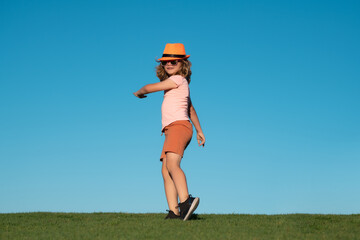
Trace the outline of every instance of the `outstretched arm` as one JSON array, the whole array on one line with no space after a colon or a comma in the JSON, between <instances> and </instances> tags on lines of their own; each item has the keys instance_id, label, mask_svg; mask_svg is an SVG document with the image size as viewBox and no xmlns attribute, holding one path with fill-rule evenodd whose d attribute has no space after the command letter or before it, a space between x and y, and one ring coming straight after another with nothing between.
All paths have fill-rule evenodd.
<instances>
[{"instance_id":1,"label":"outstretched arm","mask_svg":"<svg viewBox=\"0 0 360 240\"><path fill-rule=\"evenodd\" d=\"M202 131L202 129L200 125L199 119L195 110L194 106L192 105L191 98L190 100L189 113L191 121L193 124L197 132L197 140L200 147L202 145L204 148L205 144L205 137Z\"/></svg>"},{"instance_id":2,"label":"outstretched arm","mask_svg":"<svg viewBox=\"0 0 360 240\"><path fill-rule=\"evenodd\" d=\"M136 92L132 93L137 97L139 98L143 98L147 97L146 94L155 92L160 91L172 89L177 87L176 83L172 80L171 79L167 79L158 83L148 84L143 87Z\"/></svg>"}]
</instances>

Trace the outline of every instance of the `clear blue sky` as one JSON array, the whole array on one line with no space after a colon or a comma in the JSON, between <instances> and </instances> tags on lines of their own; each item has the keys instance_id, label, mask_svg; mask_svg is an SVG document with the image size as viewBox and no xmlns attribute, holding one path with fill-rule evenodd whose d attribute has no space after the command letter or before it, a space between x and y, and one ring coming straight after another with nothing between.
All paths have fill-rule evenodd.
<instances>
[{"instance_id":1,"label":"clear blue sky","mask_svg":"<svg viewBox=\"0 0 360 240\"><path fill-rule=\"evenodd\" d=\"M187 175L190 193L202 198L197 213L249 213L253 214L300 213L360 213L360 5L359 1L128 1L34 1L2 0L0 7L0 212L58 211L67 212L164 212L167 208L159 162L163 139L160 135L162 93L155 93L144 99L138 99L131 94L145 84L158 81L155 75L156 57L160 57L166 43L184 43L193 65L191 95L207 139L206 148L198 147L194 138L185 154L182 166Z\"/></svg>"}]
</instances>

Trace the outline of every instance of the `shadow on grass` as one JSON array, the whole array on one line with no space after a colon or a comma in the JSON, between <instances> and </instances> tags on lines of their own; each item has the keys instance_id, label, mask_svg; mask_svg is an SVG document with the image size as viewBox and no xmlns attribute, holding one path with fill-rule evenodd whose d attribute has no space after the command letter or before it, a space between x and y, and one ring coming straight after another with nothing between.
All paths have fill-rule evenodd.
<instances>
[{"instance_id":1,"label":"shadow on grass","mask_svg":"<svg viewBox=\"0 0 360 240\"><path fill-rule=\"evenodd\" d=\"M199 220L203 221L206 219L202 217L197 214L193 214L189 219L190 220Z\"/></svg>"}]
</instances>

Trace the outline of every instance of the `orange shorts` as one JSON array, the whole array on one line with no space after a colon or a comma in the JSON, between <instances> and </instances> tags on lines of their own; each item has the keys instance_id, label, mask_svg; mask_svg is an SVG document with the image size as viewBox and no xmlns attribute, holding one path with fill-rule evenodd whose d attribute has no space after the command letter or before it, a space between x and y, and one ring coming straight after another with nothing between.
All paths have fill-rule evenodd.
<instances>
[{"instance_id":1,"label":"orange shorts","mask_svg":"<svg viewBox=\"0 0 360 240\"><path fill-rule=\"evenodd\" d=\"M193 128L191 123L187 120L180 120L172 123L167 126L163 129L163 131L165 135L165 139L163 149L161 154L160 161L162 161L162 159L166 157L166 153L168 152L172 152L181 155L183 158L184 151L190 142L193 134Z\"/></svg>"}]
</instances>

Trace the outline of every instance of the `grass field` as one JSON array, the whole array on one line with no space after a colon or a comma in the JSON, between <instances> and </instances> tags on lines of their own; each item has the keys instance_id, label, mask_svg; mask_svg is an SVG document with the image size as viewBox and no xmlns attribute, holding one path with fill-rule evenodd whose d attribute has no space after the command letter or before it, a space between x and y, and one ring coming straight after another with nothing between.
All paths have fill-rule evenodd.
<instances>
[{"instance_id":1,"label":"grass field","mask_svg":"<svg viewBox=\"0 0 360 240\"><path fill-rule=\"evenodd\" d=\"M40 213L34 213L0 214L0 239L100 239L292 239L342 239L360 239L360 215L319 215L301 214L279 215L222 215L206 214L194 215L190 221L184 222L177 220L164 220L165 214L136 214L114 213Z\"/></svg>"}]
</instances>

